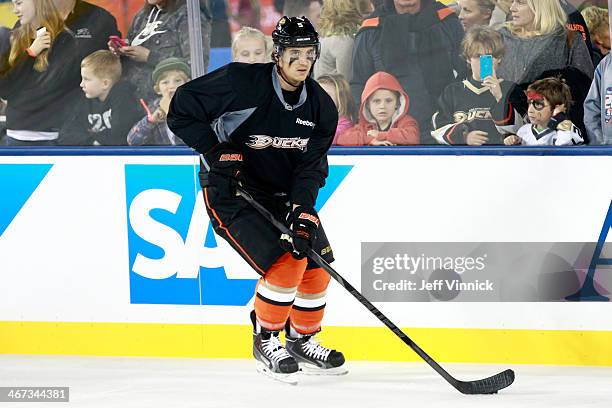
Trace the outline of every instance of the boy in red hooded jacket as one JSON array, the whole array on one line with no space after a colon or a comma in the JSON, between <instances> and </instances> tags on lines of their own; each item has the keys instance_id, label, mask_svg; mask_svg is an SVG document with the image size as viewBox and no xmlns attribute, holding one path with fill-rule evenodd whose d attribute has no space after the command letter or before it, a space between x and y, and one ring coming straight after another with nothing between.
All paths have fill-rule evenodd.
<instances>
[{"instance_id":1,"label":"boy in red hooded jacket","mask_svg":"<svg viewBox=\"0 0 612 408\"><path fill-rule=\"evenodd\" d=\"M377 146L410 145L419 144L419 126L415 119L408 114L409 104L409 98L397 79L392 75L385 72L377 72L369 78L365 85L361 98L359 123L338 137L337 145L368 145Z\"/></svg>"}]
</instances>

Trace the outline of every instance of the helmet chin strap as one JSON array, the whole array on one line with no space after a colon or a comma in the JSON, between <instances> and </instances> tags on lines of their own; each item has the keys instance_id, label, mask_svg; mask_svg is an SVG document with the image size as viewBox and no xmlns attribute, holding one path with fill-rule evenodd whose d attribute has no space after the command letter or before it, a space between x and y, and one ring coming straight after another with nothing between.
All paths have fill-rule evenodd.
<instances>
[{"instance_id":1,"label":"helmet chin strap","mask_svg":"<svg viewBox=\"0 0 612 408\"><path fill-rule=\"evenodd\" d=\"M278 63L276 63L277 69L277 71L283 80L288 84L293 87L297 89L304 82L302 81L297 81L297 83L290 80L285 75L283 70ZM293 60L290 64L294 62Z\"/></svg>"}]
</instances>

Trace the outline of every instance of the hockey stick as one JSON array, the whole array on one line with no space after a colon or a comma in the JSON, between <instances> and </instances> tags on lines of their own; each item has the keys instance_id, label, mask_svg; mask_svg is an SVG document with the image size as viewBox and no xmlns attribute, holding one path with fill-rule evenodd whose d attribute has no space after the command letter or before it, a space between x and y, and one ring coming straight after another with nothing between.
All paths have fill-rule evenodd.
<instances>
[{"instance_id":1,"label":"hockey stick","mask_svg":"<svg viewBox=\"0 0 612 408\"><path fill-rule=\"evenodd\" d=\"M316 252L311 249L308 252L308 257L322 268L394 333L451 385L463 394L491 394L496 393L500 390L509 386L513 383L515 376L513 370L509 369L490 377L484 379L471 381L462 381L455 378L451 375L435 361L400 329L337 272ZM292 236L292 232L283 223L278 221L270 212L259 203L246 191L242 187L237 186L237 192L265 218L269 221L282 233Z\"/></svg>"}]
</instances>

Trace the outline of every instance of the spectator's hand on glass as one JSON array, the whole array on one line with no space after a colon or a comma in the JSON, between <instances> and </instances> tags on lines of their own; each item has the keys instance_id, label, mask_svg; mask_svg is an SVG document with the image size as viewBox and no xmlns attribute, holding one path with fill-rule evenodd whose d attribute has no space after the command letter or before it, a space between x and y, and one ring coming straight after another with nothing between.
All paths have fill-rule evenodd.
<instances>
[{"instance_id":1,"label":"spectator's hand on glass","mask_svg":"<svg viewBox=\"0 0 612 408\"><path fill-rule=\"evenodd\" d=\"M466 136L466 145L479 146L484 144L489 141L488 137L488 133L483 131L475 130L474 131L470 131Z\"/></svg>"},{"instance_id":2,"label":"spectator's hand on glass","mask_svg":"<svg viewBox=\"0 0 612 408\"><path fill-rule=\"evenodd\" d=\"M375 146L393 146L396 145L387 140L381 140L373 139L370 143L370 145Z\"/></svg>"},{"instance_id":3,"label":"spectator's hand on glass","mask_svg":"<svg viewBox=\"0 0 612 408\"><path fill-rule=\"evenodd\" d=\"M483 85L487 88L488 88L491 93L495 98L497 102L501 102L500 101L502 97L502 93L500 84L500 80L493 76L487 76L483 81Z\"/></svg>"},{"instance_id":4,"label":"spectator's hand on glass","mask_svg":"<svg viewBox=\"0 0 612 408\"><path fill-rule=\"evenodd\" d=\"M148 61L150 50L142 46L128 46L124 47L118 48L118 52L137 62L144 62Z\"/></svg>"},{"instance_id":5,"label":"spectator's hand on glass","mask_svg":"<svg viewBox=\"0 0 612 408\"><path fill-rule=\"evenodd\" d=\"M37 55L38 55L43 51L51 47L51 37L49 33L45 31L45 33L38 36L37 37L34 41L29 48Z\"/></svg>"},{"instance_id":6,"label":"spectator's hand on glass","mask_svg":"<svg viewBox=\"0 0 612 408\"><path fill-rule=\"evenodd\" d=\"M521 139L519 136L515 135L510 135L505 138L504 139L504 145L509 145L507 146L513 145L517 145L521 144Z\"/></svg>"},{"instance_id":7,"label":"spectator's hand on glass","mask_svg":"<svg viewBox=\"0 0 612 408\"><path fill-rule=\"evenodd\" d=\"M379 132L378 130L368 130L367 135L373 138L369 143L369 145L378 146L391 146L396 145L391 142L387 140L381 140L377 139Z\"/></svg>"}]
</instances>

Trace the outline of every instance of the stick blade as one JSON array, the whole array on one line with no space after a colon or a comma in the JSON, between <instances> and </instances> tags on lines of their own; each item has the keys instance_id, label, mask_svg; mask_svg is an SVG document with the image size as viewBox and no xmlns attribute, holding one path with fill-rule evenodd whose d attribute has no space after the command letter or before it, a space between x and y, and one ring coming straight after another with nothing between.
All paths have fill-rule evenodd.
<instances>
[{"instance_id":1,"label":"stick blade","mask_svg":"<svg viewBox=\"0 0 612 408\"><path fill-rule=\"evenodd\" d=\"M515 374L513 370L509 369L495 375L484 379L472 381L461 381L456 387L462 394L493 394L509 386L514 382Z\"/></svg>"}]
</instances>

